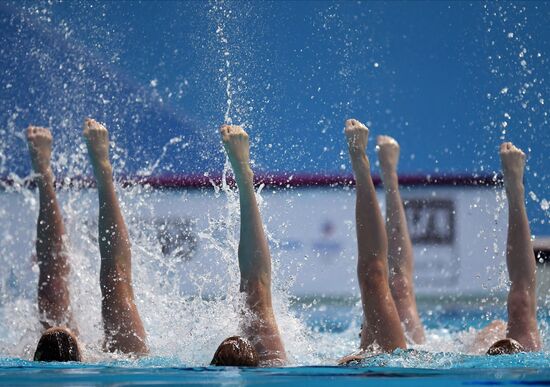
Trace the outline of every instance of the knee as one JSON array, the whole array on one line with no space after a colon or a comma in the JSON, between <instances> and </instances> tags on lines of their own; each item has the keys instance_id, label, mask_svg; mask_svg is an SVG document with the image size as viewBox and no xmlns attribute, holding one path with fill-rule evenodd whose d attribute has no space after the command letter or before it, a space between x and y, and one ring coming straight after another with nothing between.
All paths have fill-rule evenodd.
<instances>
[{"instance_id":1,"label":"knee","mask_svg":"<svg viewBox=\"0 0 550 387\"><path fill-rule=\"evenodd\" d=\"M266 286L260 282L254 281L249 281L245 283L241 283L240 291L245 293L246 304L249 309L254 312L261 314L272 310L272 305L270 288Z\"/></svg>"},{"instance_id":2,"label":"knee","mask_svg":"<svg viewBox=\"0 0 550 387\"><path fill-rule=\"evenodd\" d=\"M390 280L391 290L394 299L399 300L404 300L410 298L412 294L412 282L407 277L400 275L394 275L396 276L391 276Z\"/></svg>"},{"instance_id":3,"label":"knee","mask_svg":"<svg viewBox=\"0 0 550 387\"><path fill-rule=\"evenodd\" d=\"M508 307L509 319L523 318L534 315L536 312L535 307L536 309L535 301L532 296L530 290L522 288L512 287L508 296L508 301L507 299Z\"/></svg>"},{"instance_id":4,"label":"knee","mask_svg":"<svg viewBox=\"0 0 550 387\"><path fill-rule=\"evenodd\" d=\"M376 280L383 278L388 279L388 268L386 263L382 260L377 257L366 259L360 259L358 263L357 270L358 274L360 278Z\"/></svg>"}]
</instances>

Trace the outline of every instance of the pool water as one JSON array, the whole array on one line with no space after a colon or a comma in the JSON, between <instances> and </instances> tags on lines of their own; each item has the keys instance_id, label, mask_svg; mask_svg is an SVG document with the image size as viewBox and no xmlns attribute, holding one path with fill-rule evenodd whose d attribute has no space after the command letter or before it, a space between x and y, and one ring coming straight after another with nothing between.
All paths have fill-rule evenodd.
<instances>
[{"instance_id":1,"label":"pool water","mask_svg":"<svg viewBox=\"0 0 550 387\"><path fill-rule=\"evenodd\" d=\"M13 357L0 358L0 384L49 385L93 385L102 384L115 385L138 384L147 385L170 384L211 385L278 384L303 385L368 384L389 386L398 385L447 385L550 385L550 355L547 330L550 320L543 310L539 318L544 344L543 352L493 357L463 353L461 345L472 334L470 328L482 326L489 316L493 318L505 317L501 308L481 309L465 302L448 304L430 309L432 301L418 303L427 329L427 344L403 351L369 357L361 365L335 367L337 356L350 352L358 345L356 306L345 302L318 303L314 308L306 308L300 303L295 303L292 308L297 317L305 321L312 334L318 338L318 357L324 359L322 364L313 366L298 361L285 368L246 369L213 367L191 364L181 357L151 356L136 360L116 358L102 359L84 363L37 363L24 359ZM343 343L351 346L347 349L333 350Z\"/></svg>"},{"instance_id":2,"label":"pool water","mask_svg":"<svg viewBox=\"0 0 550 387\"><path fill-rule=\"evenodd\" d=\"M173 367L158 365L154 367L137 364L130 367L113 364L89 365L38 365L19 360L2 360L0 371L1 384L46 385L89 385L106 384L119 386L129 384L157 385L161 384L214 385L239 385L252 384L275 385L284 384L307 385L352 385L365 384L390 386L397 385L447 386L464 385L548 385L550 380L550 370L546 368L466 368L442 370L411 368L381 367L340 367L330 366L251 369L219 368L208 367L200 368Z\"/></svg>"}]
</instances>

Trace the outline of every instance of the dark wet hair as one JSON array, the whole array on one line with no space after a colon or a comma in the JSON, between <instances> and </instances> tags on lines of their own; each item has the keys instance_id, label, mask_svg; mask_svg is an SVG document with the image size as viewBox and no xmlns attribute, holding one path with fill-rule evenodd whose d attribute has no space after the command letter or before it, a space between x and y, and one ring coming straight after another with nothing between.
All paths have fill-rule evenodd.
<instances>
[{"instance_id":1,"label":"dark wet hair","mask_svg":"<svg viewBox=\"0 0 550 387\"><path fill-rule=\"evenodd\" d=\"M34 356L34 361L57 361L61 362L70 361L81 361L81 355L76 336L67 328L55 327L49 329L43 333L38 343Z\"/></svg>"},{"instance_id":2,"label":"dark wet hair","mask_svg":"<svg viewBox=\"0 0 550 387\"><path fill-rule=\"evenodd\" d=\"M238 336L233 336L226 339L221 343L216 351L210 365L221 366L232 366L253 367L257 367L259 364L259 356L253 345L245 338Z\"/></svg>"},{"instance_id":3,"label":"dark wet hair","mask_svg":"<svg viewBox=\"0 0 550 387\"><path fill-rule=\"evenodd\" d=\"M496 342L491 346L487 352L487 355L494 355L513 354L522 352L526 352L524 348L519 342L515 340L510 338L506 338Z\"/></svg>"}]
</instances>

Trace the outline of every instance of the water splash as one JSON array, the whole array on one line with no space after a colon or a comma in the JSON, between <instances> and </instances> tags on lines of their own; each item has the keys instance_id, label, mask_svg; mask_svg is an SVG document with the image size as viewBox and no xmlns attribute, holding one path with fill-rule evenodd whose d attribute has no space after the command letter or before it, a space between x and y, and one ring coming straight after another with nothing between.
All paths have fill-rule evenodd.
<instances>
[{"instance_id":1,"label":"water splash","mask_svg":"<svg viewBox=\"0 0 550 387\"><path fill-rule=\"evenodd\" d=\"M238 333L242 296L238 291L239 276L236 261L238 237L238 196L229 184L231 171L226 159L221 183L213 186L214 192L172 192L161 198L150 187L137 185L125 188L117 181L117 189L133 243L136 300L148 333L152 355L176 358L175 364L206 365L219 342L229 334ZM119 76L107 66L102 73L109 83L97 81L90 63L99 60L76 47L78 55L65 58L60 62L48 54L48 47L34 47L31 54L47 85L36 96L35 106L43 106L37 116L53 127L56 141L53 165L60 181L73 176L86 176L89 172L86 151L78 130L82 117L91 111L112 122L112 156L117 177L124 174L130 157L139 159L141 176L150 176L166 165L166 156L173 145L186 149L181 133L169 133L162 149L147 150L147 140L138 132L121 133L120 127L134 128L149 117L141 111L148 106L163 106L157 89L162 82L154 82L154 91L141 89L120 93L125 96L118 101L105 90L122 88ZM32 259L35 223L38 206L35 192L26 188L29 177L24 173L7 170L7 160L13 152L26 152L22 129L32 115L33 106L16 107L10 109L10 118L1 130L0 157L0 174L7 173L12 184L4 187L3 195L10 207L21 209L19 218L7 220L11 212L0 206L1 253L4 266L11 269L0 274L1 297L0 326L5 334L0 337L0 348L3 355L30 358L40 331L35 296L37 268ZM120 357L101 352L102 330L100 317L99 266L97 243L97 201L94 190L64 188L59 192L71 245L71 297L85 346L85 357L91 361L106 361ZM288 293L295 270L283 266L280 256L274 255L274 308L292 364L333 364L334 360L355 348L361 310L356 303L338 329L322 328L325 323L308 325L303 321L328 308L318 301L290 303ZM269 102L252 96L246 70L251 48L242 30L246 12L236 12L234 2L211 2L212 30L216 37L211 43L218 59L215 63L223 103L213 110L224 113L223 122L258 126L258 119L253 113ZM158 229L176 220L192 220L178 224L184 232L194 228L198 240L188 242L208 251L203 261L191 259L192 252L169 248L165 253ZM54 25L55 17L49 8L38 5L25 8L23 18L34 27L38 23L63 34L61 41L72 47L79 45L70 37L74 32L64 21ZM427 349L453 352L457 341L467 341L456 331L438 326L429 329ZM357 45L350 35L343 35L346 46L336 45L345 55L341 73L348 91L355 85L350 74L363 68L352 66L349 60ZM507 84L496 89L504 99L513 94L519 96L522 109L529 109L535 101L526 97L533 88L512 86ZM208 213L174 213L176 206L187 207L189 195L197 195L209 203ZM517 116L507 106L496 113L495 122L507 122L505 136L509 136ZM435 356L415 361L399 354L392 362L401 366L430 365ZM529 67L529 52L524 51L519 64L522 74L534 76ZM146 143L129 154L127 144L133 141ZM263 212L268 200L263 200L261 185L256 193ZM322 129L337 127L329 120L322 118ZM278 245L273 231L266 230L271 244ZM335 29L353 33L339 21ZM221 267L221 274L207 271L208 267ZM447 367L450 358L446 357L437 366ZM115 117L128 115L133 118L124 122ZM339 7L331 7L328 15L336 15ZM40 97L42 93L53 101L50 105ZM520 34L515 30L507 39L516 39ZM341 108L342 104L328 105L333 111ZM376 57L372 69L384 61ZM493 299L486 299L480 307L484 308ZM94 90L99 98L95 99L87 90ZM101 23L90 23L89 32ZM493 256L503 253L495 246ZM539 104L544 107L544 96L540 95ZM204 157L212 157L210 146ZM435 315L426 322L439 321ZM96 33L98 38L105 33L104 29ZM115 47L110 52L117 55Z\"/></svg>"},{"instance_id":2,"label":"water splash","mask_svg":"<svg viewBox=\"0 0 550 387\"><path fill-rule=\"evenodd\" d=\"M224 71L221 68L220 71L221 72L225 72L224 80L226 81L225 91L227 100L226 99L227 107L224 116L224 123L230 125L232 124L231 114L232 100L232 88L231 79L232 81L230 54L227 38L224 33L224 26L218 25L216 30L216 34L223 48L223 52L225 59L225 66Z\"/></svg>"},{"instance_id":3,"label":"water splash","mask_svg":"<svg viewBox=\"0 0 550 387\"><path fill-rule=\"evenodd\" d=\"M547 60L541 52L542 48L538 46L536 21L530 19L528 7L515 3L489 3L483 3L483 18L487 36L487 59L491 76L491 90L487 92L489 111L489 124L485 127L488 137L494 144L490 154L484 156L493 160L499 142L512 141L525 151L527 158L525 177L527 192L533 192L535 198L544 194L546 175L538 176L529 165L533 163L543 163L543 155L531 153L531 144L545 140L547 132L543 129L549 125L549 112L545 102L547 90L545 75L545 64ZM535 211L535 207L528 204L528 211L531 222L546 224L550 215L547 211ZM533 204L539 204L532 195ZM480 149L479 154L485 153Z\"/></svg>"}]
</instances>

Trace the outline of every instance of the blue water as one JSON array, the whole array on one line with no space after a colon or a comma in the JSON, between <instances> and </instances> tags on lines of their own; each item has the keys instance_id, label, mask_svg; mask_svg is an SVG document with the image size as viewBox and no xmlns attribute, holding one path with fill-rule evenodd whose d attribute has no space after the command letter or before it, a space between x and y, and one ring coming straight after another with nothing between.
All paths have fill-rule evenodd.
<instances>
[{"instance_id":1,"label":"blue water","mask_svg":"<svg viewBox=\"0 0 550 387\"><path fill-rule=\"evenodd\" d=\"M322 366L291 366L283 368L245 369L213 367L190 367L182 358L152 356L136 360L124 359L83 363L38 363L18 358L0 358L0 384L49 385L118 385L137 384L242 385L256 384L281 385L305 385L366 384L391 386L396 385L447 385L550 385L550 355L547 330L550 319L545 311L541 311L539 321L545 342L543 352L493 357L464 354L457 350L438 351L438 337L449 348L449 343L459 342L469 327L481 327L488 318L504 317L502 308L484 309L466 303L452 304L430 308L434 301L419 304L426 325L430 350L414 349L387 354L372 356L359 365L339 367L329 360ZM340 303L329 303L305 310L298 304L294 306L295 313L306 322L311 330L324 337L323 342L337 341L340 335L354 335L357 321L354 307ZM327 348L318 348L321 353Z\"/></svg>"},{"instance_id":2,"label":"blue water","mask_svg":"<svg viewBox=\"0 0 550 387\"><path fill-rule=\"evenodd\" d=\"M253 384L274 385L285 384L308 385L334 385L345 384L378 385L382 383L386 386L401 385L420 385L424 386L441 385L451 386L458 385L550 385L550 368L491 368L436 370L411 368L353 367L337 367L333 366L251 369L216 368L154 367L122 367L114 365L94 365L90 366L58 365L38 366L28 362L4 360L0 369L0 379L3 384L48 385L95 385L99 384L118 385L136 384L149 385L155 384L220 385L238 385Z\"/></svg>"}]
</instances>

